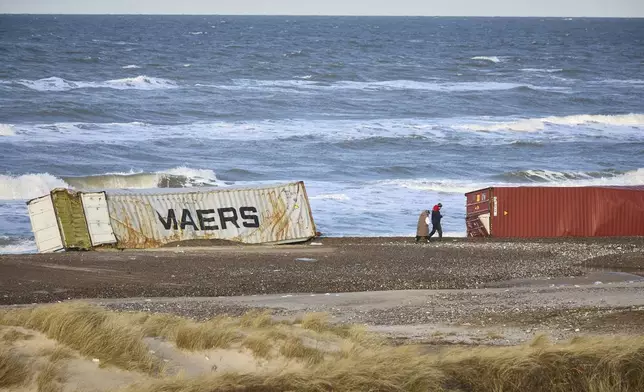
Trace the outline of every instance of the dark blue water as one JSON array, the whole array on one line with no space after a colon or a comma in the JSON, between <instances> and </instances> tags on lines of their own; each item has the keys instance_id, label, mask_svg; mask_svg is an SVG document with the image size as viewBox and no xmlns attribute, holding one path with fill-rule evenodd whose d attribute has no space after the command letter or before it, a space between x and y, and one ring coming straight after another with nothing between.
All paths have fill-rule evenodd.
<instances>
[{"instance_id":1,"label":"dark blue water","mask_svg":"<svg viewBox=\"0 0 644 392\"><path fill-rule=\"evenodd\" d=\"M24 201L57 186L90 188L223 185L305 180L319 229L329 235L377 235L413 233L417 212L440 201L445 205L446 231L464 233L464 192L491 184L644 184L644 19L571 19L509 18L138 16L0 16L0 28L0 251L20 251L33 246Z\"/></svg>"}]
</instances>

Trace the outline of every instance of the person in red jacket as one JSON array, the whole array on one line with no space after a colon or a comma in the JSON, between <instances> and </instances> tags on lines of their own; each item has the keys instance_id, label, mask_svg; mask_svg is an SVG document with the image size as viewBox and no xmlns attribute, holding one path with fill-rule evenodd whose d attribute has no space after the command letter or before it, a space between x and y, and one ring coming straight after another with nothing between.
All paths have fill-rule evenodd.
<instances>
[{"instance_id":1,"label":"person in red jacket","mask_svg":"<svg viewBox=\"0 0 644 392\"><path fill-rule=\"evenodd\" d=\"M442 207L442 203L439 203L433 207L431 214L432 230L429 234L429 240L438 231L439 241L442 239L442 233L441 220L443 216L441 215L440 211Z\"/></svg>"}]
</instances>

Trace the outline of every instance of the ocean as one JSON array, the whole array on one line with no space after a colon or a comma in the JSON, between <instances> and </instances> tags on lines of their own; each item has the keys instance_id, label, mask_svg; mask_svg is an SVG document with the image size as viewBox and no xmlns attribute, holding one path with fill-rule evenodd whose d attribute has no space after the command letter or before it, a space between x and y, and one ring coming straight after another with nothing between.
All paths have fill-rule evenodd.
<instances>
[{"instance_id":1,"label":"ocean","mask_svg":"<svg viewBox=\"0 0 644 392\"><path fill-rule=\"evenodd\" d=\"M232 16L110 16L0 15L0 253L20 253L36 251L25 202L58 187L88 189L222 186L305 181L318 230L328 236L363 236L414 235L419 211L442 201L446 235L462 236L465 232L465 192L488 186L519 185L579 186L644 184L644 19Z\"/></svg>"}]
</instances>

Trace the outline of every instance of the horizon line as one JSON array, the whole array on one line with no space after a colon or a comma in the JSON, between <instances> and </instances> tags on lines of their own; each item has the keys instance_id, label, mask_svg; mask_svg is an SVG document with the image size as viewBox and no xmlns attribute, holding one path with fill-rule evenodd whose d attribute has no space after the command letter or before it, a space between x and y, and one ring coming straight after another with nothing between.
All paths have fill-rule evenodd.
<instances>
[{"instance_id":1,"label":"horizon line","mask_svg":"<svg viewBox=\"0 0 644 392\"><path fill-rule=\"evenodd\" d=\"M563 15L559 16L545 15L446 15L416 15L364 14L258 14L208 13L32 13L10 12L0 12L0 15L45 16L244 16L281 17L390 17L394 18L398 17L457 18L548 18L557 19L566 18L589 19L643 19L644 15L640 16L571 16Z\"/></svg>"}]
</instances>

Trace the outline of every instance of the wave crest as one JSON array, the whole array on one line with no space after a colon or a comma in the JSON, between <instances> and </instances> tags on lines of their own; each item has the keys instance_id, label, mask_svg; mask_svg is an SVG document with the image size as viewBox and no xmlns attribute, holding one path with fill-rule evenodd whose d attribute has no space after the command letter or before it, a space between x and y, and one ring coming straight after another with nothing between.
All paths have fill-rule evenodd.
<instances>
[{"instance_id":1,"label":"wave crest","mask_svg":"<svg viewBox=\"0 0 644 392\"><path fill-rule=\"evenodd\" d=\"M476 57L472 57L471 60L484 61L492 62L493 63L497 63L501 62L501 59L499 57L495 56L474 56Z\"/></svg>"},{"instance_id":2,"label":"wave crest","mask_svg":"<svg viewBox=\"0 0 644 392\"><path fill-rule=\"evenodd\" d=\"M20 80L15 82L33 90L45 92L49 91L53 92L58 91L67 91L86 88L108 88L120 90L132 89L137 90L146 90L167 89L179 87L174 81L161 78L150 77L143 75L135 77L111 80L100 82L74 81L70 81L57 77L53 77L35 80Z\"/></svg>"},{"instance_id":3,"label":"wave crest","mask_svg":"<svg viewBox=\"0 0 644 392\"><path fill-rule=\"evenodd\" d=\"M540 131L545 129L549 125L576 126L581 125L596 124L614 126L625 126L644 127L644 114L632 114L610 115L591 115L587 114L558 117L554 116L550 117L527 119L511 122L500 122L484 124L475 124L463 125L462 128L477 131L512 131L525 132Z\"/></svg>"},{"instance_id":4,"label":"wave crest","mask_svg":"<svg viewBox=\"0 0 644 392\"><path fill-rule=\"evenodd\" d=\"M14 136L15 134L15 132L13 126L9 124L0 124L0 136Z\"/></svg>"},{"instance_id":5,"label":"wave crest","mask_svg":"<svg viewBox=\"0 0 644 392\"><path fill-rule=\"evenodd\" d=\"M196 87L206 87L227 90L251 90L276 91L303 92L313 90L347 90L380 91L414 90L423 91L452 92L487 91L495 91L519 89L525 89L541 91L568 91L567 87L545 86L540 86L524 83L500 82L444 82L408 80L404 79L396 80L374 81L367 82L342 80L329 83L311 80L307 77L301 77L294 80L262 80L240 79L234 80L232 85L195 84Z\"/></svg>"},{"instance_id":6,"label":"wave crest","mask_svg":"<svg viewBox=\"0 0 644 392\"><path fill-rule=\"evenodd\" d=\"M494 178L502 180L506 180L510 182L537 182L541 183L556 182L566 182L578 180L588 180L606 178L612 178L624 173L616 172L618 171L594 172L562 172L546 170L520 170L505 173Z\"/></svg>"}]
</instances>

